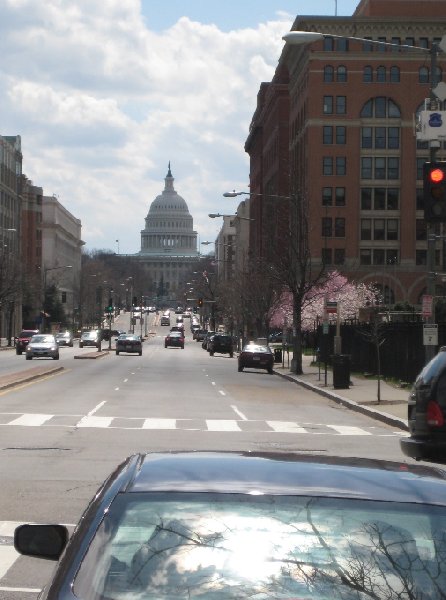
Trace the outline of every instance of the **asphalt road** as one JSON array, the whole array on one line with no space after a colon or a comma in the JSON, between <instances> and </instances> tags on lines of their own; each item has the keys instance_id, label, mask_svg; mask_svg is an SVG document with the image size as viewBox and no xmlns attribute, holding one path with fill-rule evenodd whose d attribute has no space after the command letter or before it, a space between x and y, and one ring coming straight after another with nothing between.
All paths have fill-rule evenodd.
<instances>
[{"instance_id":1,"label":"asphalt road","mask_svg":"<svg viewBox=\"0 0 446 600\"><path fill-rule=\"evenodd\" d=\"M61 373L0 394L0 474L0 599L36 598L53 565L17 556L11 545L13 529L16 523L28 521L75 524L99 485L117 464L131 453L164 450L232 450L283 451L381 458L405 462L398 443L402 432L342 407L281 378L263 371L247 370L238 374L236 358L216 354L213 358L191 339L186 319L186 349L164 348L164 336L169 328L157 326L152 314L149 328L153 333L144 344L143 356L111 353L95 360L75 360L74 356L85 355L95 350L84 348L61 348ZM2 366L15 370L44 363L45 358L30 362L12 352L2 352ZM116 325L127 330L125 314Z\"/></svg>"}]
</instances>

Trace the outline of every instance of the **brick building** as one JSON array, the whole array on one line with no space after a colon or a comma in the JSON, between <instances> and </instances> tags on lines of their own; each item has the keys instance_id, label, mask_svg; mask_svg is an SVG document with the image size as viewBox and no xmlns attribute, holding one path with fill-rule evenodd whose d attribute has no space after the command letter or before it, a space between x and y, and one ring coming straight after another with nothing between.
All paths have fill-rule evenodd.
<instances>
[{"instance_id":1,"label":"brick building","mask_svg":"<svg viewBox=\"0 0 446 600\"><path fill-rule=\"evenodd\" d=\"M418 305L427 285L427 229L423 214L422 167L431 154L427 142L416 142L414 118L429 96L432 79L431 67L432 43L438 43L446 32L446 0L362 0L351 17L301 16L296 18L291 30L314 31L325 34L323 40L297 46L285 45L272 82L262 83L245 148L250 156L251 213L250 254L268 256L270 241L280 239L280 229L287 220L287 211L295 200L304 206L303 213L308 225L308 241L312 264L337 269L357 280L376 283L383 290L386 303L405 301ZM436 78L442 80L446 65L446 55L440 51L436 56ZM446 271L439 237L436 250L436 271ZM446 160L445 142L441 140L435 158ZM385 45L381 42L419 47L410 49ZM276 195L291 197L292 203L277 199ZM354 41L354 36L371 41Z\"/></svg>"}]
</instances>

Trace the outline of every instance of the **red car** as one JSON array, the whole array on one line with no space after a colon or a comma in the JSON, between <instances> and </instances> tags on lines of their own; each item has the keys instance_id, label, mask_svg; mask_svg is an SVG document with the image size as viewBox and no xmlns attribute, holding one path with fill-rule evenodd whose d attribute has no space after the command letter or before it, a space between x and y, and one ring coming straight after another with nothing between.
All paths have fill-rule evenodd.
<instances>
[{"instance_id":1,"label":"red car","mask_svg":"<svg viewBox=\"0 0 446 600\"><path fill-rule=\"evenodd\" d=\"M181 332L177 331L171 331L165 338L165 348L170 347L181 347L183 350L185 341L184 336Z\"/></svg>"},{"instance_id":2,"label":"red car","mask_svg":"<svg viewBox=\"0 0 446 600\"><path fill-rule=\"evenodd\" d=\"M33 330L22 330L18 336L15 339L16 354L21 355L25 350L30 341L31 337L39 333L38 328Z\"/></svg>"}]
</instances>

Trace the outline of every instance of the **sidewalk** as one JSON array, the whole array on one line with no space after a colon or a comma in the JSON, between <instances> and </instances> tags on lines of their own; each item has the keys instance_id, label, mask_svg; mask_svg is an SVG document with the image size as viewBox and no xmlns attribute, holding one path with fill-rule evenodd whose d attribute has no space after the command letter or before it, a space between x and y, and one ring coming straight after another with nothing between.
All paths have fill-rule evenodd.
<instances>
[{"instance_id":1,"label":"sidewalk","mask_svg":"<svg viewBox=\"0 0 446 600\"><path fill-rule=\"evenodd\" d=\"M350 376L350 387L346 389L333 389L333 375L330 369L327 373L327 385L325 385L325 375L323 364L319 370L318 365L312 365L313 356L302 356L304 374L298 375L291 373L286 360L283 367L281 362L274 365L274 372L283 377L349 408L378 420L407 431L407 404L410 388L399 388L381 381L380 385L381 393L380 392L381 402L377 403L377 379L355 376Z\"/></svg>"}]
</instances>

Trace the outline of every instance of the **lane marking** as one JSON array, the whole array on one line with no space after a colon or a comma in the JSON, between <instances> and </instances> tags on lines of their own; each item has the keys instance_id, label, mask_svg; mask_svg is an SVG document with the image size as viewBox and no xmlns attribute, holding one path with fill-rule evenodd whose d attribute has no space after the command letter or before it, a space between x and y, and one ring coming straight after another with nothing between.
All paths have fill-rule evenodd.
<instances>
[{"instance_id":1,"label":"lane marking","mask_svg":"<svg viewBox=\"0 0 446 600\"><path fill-rule=\"evenodd\" d=\"M14 563L19 555L13 546L0 546L0 579L6 574L9 569Z\"/></svg>"},{"instance_id":2,"label":"lane marking","mask_svg":"<svg viewBox=\"0 0 446 600\"><path fill-rule=\"evenodd\" d=\"M246 416L240 411L238 409L235 405L231 405L231 407L236 414L243 420L247 421L248 420Z\"/></svg>"},{"instance_id":3,"label":"lane marking","mask_svg":"<svg viewBox=\"0 0 446 600\"><path fill-rule=\"evenodd\" d=\"M226 394L223 390L219 390L219 392L222 396L226 396Z\"/></svg>"},{"instance_id":4,"label":"lane marking","mask_svg":"<svg viewBox=\"0 0 446 600\"><path fill-rule=\"evenodd\" d=\"M106 404L106 401L102 401L88 413L87 414L86 416L91 416L95 413Z\"/></svg>"},{"instance_id":5,"label":"lane marking","mask_svg":"<svg viewBox=\"0 0 446 600\"><path fill-rule=\"evenodd\" d=\"M106 417L90 416L88 415L80 420L75 427L82 428L108 428L111 424L114 418L112 417Z\"/></svg>"},{"instance_id":6,"label":"lane marking","mask_svg":"<svg viewBox=\"0 0 446 600\"><path fill-rule=\"evenodd\" d=\"M167 429L169 430L176 429L176 419L164 419L148 418L150 419L145 419L143 424L142 429Z\"/></svg>"}]
</instances>

